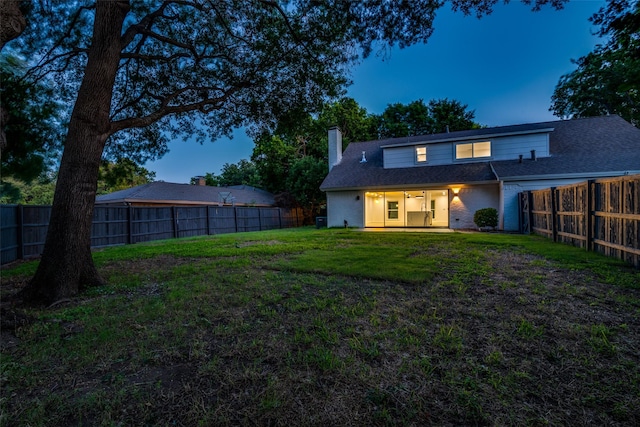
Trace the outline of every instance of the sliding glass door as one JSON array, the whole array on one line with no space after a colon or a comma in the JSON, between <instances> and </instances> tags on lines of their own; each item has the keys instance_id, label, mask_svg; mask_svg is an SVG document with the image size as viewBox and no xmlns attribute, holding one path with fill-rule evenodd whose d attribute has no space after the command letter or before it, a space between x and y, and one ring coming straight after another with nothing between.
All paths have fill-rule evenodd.
<instances>
[{"instance_id":1,"label":"sliding glass door","mask_svg":"<svg viewBox=\"0 0 640 427\"><path fill-rule=\"evenodd\" d=\"M365 193L365 227L449 227L449 198L447 189L425 189L426 190L378 191L369 191Z\"/></svg>"}]
</instances>

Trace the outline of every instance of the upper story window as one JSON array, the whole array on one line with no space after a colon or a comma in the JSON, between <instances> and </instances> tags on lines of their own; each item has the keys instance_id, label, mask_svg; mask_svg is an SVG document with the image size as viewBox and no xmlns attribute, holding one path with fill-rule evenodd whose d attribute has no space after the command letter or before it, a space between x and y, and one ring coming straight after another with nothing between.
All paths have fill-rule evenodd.
<instances>
[{"instance_id":1,"label":"upper story window","mask_svg":"<svg viewBox=\"0 0 640 427\"><path fill-rule=\"evenodd\" d=\"M491 156L491 141L487 141L483 142L467 143L459 144L455 145L455 156L456 160L465 159L482 158Z\"/></svg>"},{"instance_id":2,"label":"upper story window","mask_svg":"<svg viewBox=\"0 0 640 427\"><path fill-rule=\"evenodd\" d=\"M415 159L416 163L425 163L427 160L427 151L425 146L419 146L415 148Z\"/></svg>"}]
</instances>

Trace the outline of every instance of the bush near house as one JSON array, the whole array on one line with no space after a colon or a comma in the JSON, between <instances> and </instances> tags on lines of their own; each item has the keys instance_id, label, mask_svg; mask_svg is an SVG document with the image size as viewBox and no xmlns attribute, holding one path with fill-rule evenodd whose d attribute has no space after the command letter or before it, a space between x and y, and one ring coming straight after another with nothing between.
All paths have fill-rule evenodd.
<instances>
[{"instance_id":1,"label":"bush near house","mask_svg":"<svg viewBox=\"0 0 640 427\"><path fill-rule=\"evenodd\" d=\"M495 228L498 224L498 211L494 208L484 208L475 212L474 217L474 223L481 229L485 227L490 227Z\"/></svg>"}]
</instances>

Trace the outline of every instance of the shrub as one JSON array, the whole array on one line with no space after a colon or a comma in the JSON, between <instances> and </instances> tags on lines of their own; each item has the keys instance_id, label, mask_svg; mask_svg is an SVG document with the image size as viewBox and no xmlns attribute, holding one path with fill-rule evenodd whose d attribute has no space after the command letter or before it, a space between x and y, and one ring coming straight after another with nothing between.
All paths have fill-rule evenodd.
<instances>
[{"instance_id":1,"label":"shrub","mask_svg":"<svg viewBox=\"0 0 640 427\"><path fill-rule=\"evenodd\" d=\"M491 227L495 228L498 224L498 211L494 208L483 208L475 212L474 217L474 223L480 228L487 227Z\"/></svg>"}]
</instances>

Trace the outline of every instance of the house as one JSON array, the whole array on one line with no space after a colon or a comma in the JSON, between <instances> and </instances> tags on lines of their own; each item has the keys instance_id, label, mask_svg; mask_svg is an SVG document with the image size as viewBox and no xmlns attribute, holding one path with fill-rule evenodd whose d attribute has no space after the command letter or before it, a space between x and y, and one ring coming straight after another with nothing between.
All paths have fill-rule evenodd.
<instances>
[{"instance_id":1,"label":"house","mask_svg":"<svg viewBox=\"0 0 640 427\"><path fill-rule=\"evenodd\" d=\"M332 227L352 226L359 227L444 227L454 229L476 228L472 218L478 209L490 207L498 209L500 230L519 231L518 192L557 186L598 178L640 173L640 131L617 115L516 125L401 138L350 143L343 154L341 131L336 127L329 129L329 173L321 185L327 196L327 226Z\"/></svg>"},{"instance_id":2,"label":"house","mask_svg":"<svg viewBox=\"0 0 640 427\"><path fill-rule=\"evenodd\" d=\"M203 184L199 185L181 184L157 181L96 197L96 205L122 205L145 206L173 206L224 205L269 207L275 205L274 197L271 193L249 186L244 185L225 187L219 187L207 186Z\"/></svg>"}]
</instances>

